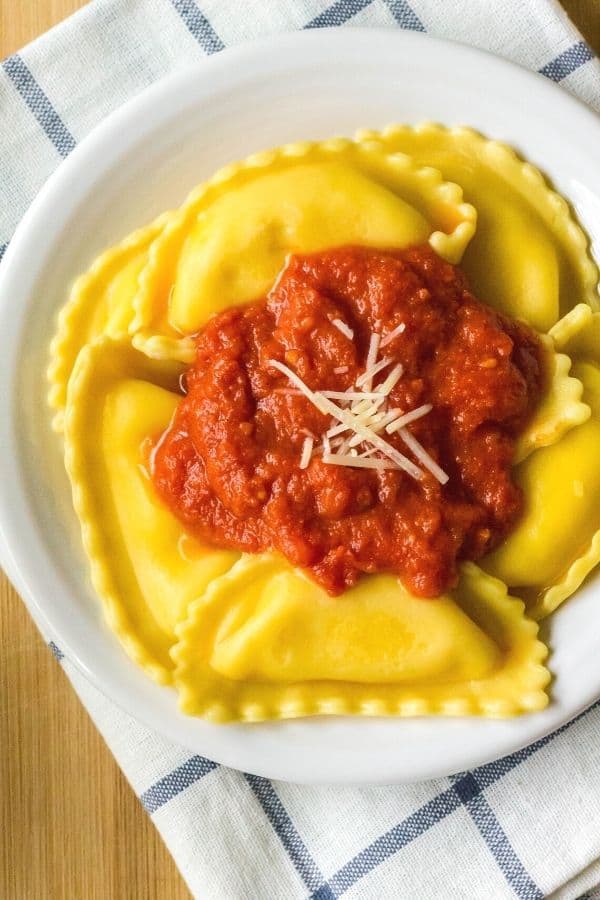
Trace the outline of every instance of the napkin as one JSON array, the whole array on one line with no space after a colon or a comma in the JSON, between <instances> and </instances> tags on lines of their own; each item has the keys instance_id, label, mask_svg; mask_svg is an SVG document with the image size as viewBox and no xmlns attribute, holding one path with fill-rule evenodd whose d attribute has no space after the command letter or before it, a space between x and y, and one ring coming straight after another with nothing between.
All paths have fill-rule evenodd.
<instances>
[{"instance_id":1,"label":"napkin","mask_svg":"<svg viewBox=\"0 0 600 900\"><path fill-rule=\"evenodd\" d=\"M58 637L47 635L51 648L163 838L195 898L242 900L269 898L417 898L464 898L468 900L600 897L600 797L600 703L549 737L508 757L454 777L414 785L380 788L310 787L272 781L228 769L172 743L130 718L94 688L61 652ZM301 28L371 26L411 29L480 46L539 71L600 111L600 64L559 5L549 0L274 0L97 0L2 64L0 78L0 257L23 213L46 178L79 141L108 113L158 78L229 46L257 37Z\"/></svg>"}]
</instances>

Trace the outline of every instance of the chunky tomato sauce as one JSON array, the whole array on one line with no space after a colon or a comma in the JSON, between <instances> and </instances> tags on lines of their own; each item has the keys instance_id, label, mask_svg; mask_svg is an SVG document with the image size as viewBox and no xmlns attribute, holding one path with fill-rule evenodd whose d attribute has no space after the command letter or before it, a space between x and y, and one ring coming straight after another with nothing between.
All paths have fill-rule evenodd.
<instances>
[{"instance_id":1,"label":"chunky tomato sauce","mask_svg":"<svg viewBox=\"0 0 600 900\"><path fill-rule=\"evenodd\" d=\"M510 477L516 439L538 401L543 385L542 355L538 340L526 326L501 316L471 295L464 274L425 246L397 252L348 247L310 255L292 256L268 298L216 315L197 337L197 358L185 376L187 391L169 428L160 438L153 456L153 479L160 496L190 531L215 545L253 552L274 548L309 573L333 595L342 592L364 573L393 572L417 595L432 598L457 582L457 561L479 558L498 543L514 525L522 509L522 494ZM433 410L407 427L450 478L444 485L425 469L421 481L398 469L368 470L324 463L318 443L335 421L314 407L269 360L284 362L312 390L347 391L364 371L372 332L385 336L395 330L398 335L379 353L403 365L404 373L391 392L388 406L406 412L428 403ZM307 469L299 468L305 437L314 436L315 450ZM420 465L399 435L382 433L387 442ZM340 320L353 331L352 339L338 328ZM375 377L375 386L385 378L388 368Z\"/></svg>"}]
</instances>

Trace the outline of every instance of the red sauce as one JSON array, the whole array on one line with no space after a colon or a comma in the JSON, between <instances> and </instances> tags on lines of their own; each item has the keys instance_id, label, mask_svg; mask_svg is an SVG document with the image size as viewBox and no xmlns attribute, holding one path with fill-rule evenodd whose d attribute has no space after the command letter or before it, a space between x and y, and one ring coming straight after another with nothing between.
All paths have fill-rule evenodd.
<instances>
[{"instance_id":1,"label":"red sauce","mask_svg":"<svg viewBox=\"0 0 600 900\"><path fill-rule=\"evenodd\" d=\"M294 564L305 568L333 595L352 585L362 573L393 572L417 595L432 598L457 582L457 560L478 558L496 545L516 523L522 507L522 493L510 478L515 442L539 398L543 384L541 348L532 330L487 308L470 293L464 274L425 246L402 251L384 251L352 247L292 258L268 298L215 315L197 337L197 358L187 373L187 392L154 454L153 479L160 495L184 525L204 541L245 551L279 550ZM326 464L316 455L306 470L298 467L306 434L320 438L333 424L304 397L291 392L289 379L268 364L272 358L290 366L311 389L346 391L363 371L372 331L389 334L401 322L406 327L381 353L403 364L405 373L390 394L390 405L408 411L429 402L434 409L408 428L450 477L444 487L427 471L420 482L400 470L371 471ZM383 435L389 443L411 458L399 435ZM339 318L355 332L352 341L331 322Z\"/></svg>"}]
</instances>

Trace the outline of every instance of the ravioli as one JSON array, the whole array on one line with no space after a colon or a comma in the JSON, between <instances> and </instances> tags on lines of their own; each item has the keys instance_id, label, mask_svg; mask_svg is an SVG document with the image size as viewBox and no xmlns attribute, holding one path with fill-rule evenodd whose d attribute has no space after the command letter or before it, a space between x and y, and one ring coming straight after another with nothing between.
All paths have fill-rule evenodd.
<instances>
[{"instance_id":1,"label":"ravioli","mask_svg":"<svg viewBox=\"0 0 600 900\"><path fill-rule=\"evenodd\" d=\"M536 449L550 445L557 441L572 428L586 421L590 417L591 411L587 403L582 402L583 386L580 380L572 375L570 357L563 353L558 353L550 336L539 335L545 351L547 385L546 390L527 427L518 441L515 458L515 462L520 462Z\"/></svg>"},{"instance_id":2,"label":"ravioli","mask_svg":"<svg viewBox=\"0 0 600 900\"><path fill-rule=\"evenodd\" d=\"M53 422L55 430L62 431L68 383L78 353L85 344L103 335L116 339L127 335L134 314L133 301L138 289L138 277L147 261L150 246L162 230L170 214L165 212L151 224L132 233L117 245L107 250L94 261L89 270L76 280L67 302L60 311L57 331L51 344L51 360L47 375L50 383L49 404L56 412Z\"/></svg>"},{"instance_id":3,"label":"ravioli","mask_svg":"<svg viewBox=\"0 0 600 900\"><path fill-rule=\"evenodd\" d=\"M576 360L588 360L600 362L600 314L593 312L591 308L584 304L578 304L551 329L550 336L559 350Z\"/></svg>"},{"instance_id":4,"label":"ravioli","mask_svg":"<svg viewBox=\"0 0 600 900\"><path fill-rule=\"evenodd\" d=\"M182 711L217 721L254 721L316 714L409 715L426 714L504 716L543 708L548 703L544 688L550 677L542 663L548 651L537 638L537 626L524 615L522 603L508 596L505 585L466 563L457 589L431 603L411 596L392 575L369 576L339 599L331 598L324 590L273 553L244 557L225 575L215 580L191 607L189 620L178 629L179 641L172 652Z\"/></svg>"},{"instance_id":5,"label":"ravioli","mask_svg":"<svg viewBox=\"0 0 600 900\"><path fill-rule=\"evenodd\" d=\"M578 307L551 330L559 349L569 350L575 361L571 372L583 383L583 399L591 410L591 417L547 448L538 450L516 468L515 476L527 500L525 514L516 528L495 551L480 563L484 569L507 583L510 589L526 600L530 613L537 618L547 616L575 591L589 573L600 561L600 468L597 463L600 443L600 348L595 339L600 332L600 314L592 312L589 307Z\"/></svg>"},{"instance_id":6,"label":"ravioli","mask_svg":"<svg viewBox=\"0 0 600 900\"><path fill-rule=\"evenodd\" d=\"M538 169L518 157L514 150L497 141L489 140L469 128L446 128L429 122L415 127L394 124L382 132L363 130L356 135L359 140L380 140L384 148L409 154L417 164L436 166L444 177L461 185L466 199L476 207L478 215L476 234L465 253L462 263L475 293L480 299L513 317L521 318L540 331L546 331L576 303L583 302L595 309L599 309L598 270L590 255L587 238L573 217L566 201L551 189Z\"/></svg>"},{"instance_id":7,"label":"ravioli","mask_svg":"<svg viewBox=\"0 0 600 900\"><path fill-rule=\"evenodd\" d=\"M135 317L130 329L134 345L152 357L172 356L188 363L193 357L193 342L180 336L195 334L212 314L231 305L252 301L270 290L289 252L313 252L333 246L360 244L378 247L403 247L429 241L438 254L457 263L475 230L475 210L463 201L460 187L443 181L436 169L416 167L405 154L384 152L379 146L340 139L312 144L302 142L257 155L222 170L193 193L162 234L141 277Z\"/></svg>"},{"instance_id":8,"label":"ravioli","mask_svg":"<svg viewBox=\"0 0 600 900\"><path fill-rule=\"evenodd\" d=\"M102 339L81 350L69 389L65 429L66 464L73 488L74 504L81 523L84 542L91 564L92 582L104 605L106 618L131 656L159 683L171 682L172 662L169 655L177 624L185 619L189 602L199 596L212 580L227 571L239 554L205 547L187 533L156 496L147 468L148 460L144 454L145 443L154 439L167 427L180 398L175 391L180 373L177 364L152 362L123 343Z\"/></svg>"},{"instance_id":9,"label":"ravioli","mask_svg":"<svg viewBox=\"0 0 600 900\"><path fill-rule=\"evenodd\" d=\"M156 681L176 688L182 712L218 722L275 720L311 715L419 716L434 715L505 717L542 709L547 703L547 649L538 637L538 622L571 595L600 561L600 307L597 272L585 235L567 204L536 169L508 147L468 129L425 124L359 132L356 138L289 144L225 167L195 190L178 210L166 213L101 255L75 284L59 318L48 373L54 429L64 433L65 460L93 581L107 620L130 656ZM318 583L274 552L244 554L208 546L189 533L159 497L151 473L153 448L172 420L182 397L181 376L195 355L195 335L216 312L266 296L276 284L288 256L356 245L382 250L427 244L450 263L460 263L477 298L538 331L545 351L546 391L516 446L514 476L525 497L524 514L502 544L478 563L462 562L458 586L429 601L413 595L391 574L364 575L340 597L332 598ZM394 348L405 327L396 309L380 345ZM392 412L416 422L433 408L426 404ZM348 337L349 326L330 317L331 328ZM275 397L283 405L294 384ZM335 356L335 373L349 371ZM359 453L351 441L341 454ZM379 337L371 359L376 371Z\"/></svg>"}]
</instances>

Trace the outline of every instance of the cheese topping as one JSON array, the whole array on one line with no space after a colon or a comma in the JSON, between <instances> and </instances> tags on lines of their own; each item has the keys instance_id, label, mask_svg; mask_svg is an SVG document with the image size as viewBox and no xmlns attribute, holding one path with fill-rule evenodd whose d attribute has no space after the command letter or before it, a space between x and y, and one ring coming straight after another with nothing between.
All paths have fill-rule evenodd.
<instances>
[{"instance_id":1,"label":"cheese topping","mask_svg":"<svg viewBox=\"0 0 600 900\"><path fill-rule=\"evenodd\" d=\"M380 343L380 347L383 348L393 341L394 339L405 331L406 326L404 321L397 326L390 332L382 338Z\"/></svg>"},{"instance_id":2,"label":"cheese topping","mask_svg":"<svg viewBox=\"0 0 600 900\"><path fill-rule=\"evenodd\" d=\"M339 318L332 319L332 324L345 336L350 340L353 340L354 336L353 330L345 323Z\"/></svg>"},{"instance_id":3,"label":"cheese topping","mask_svg":"<svg viewBox=\"0 0 600 900\"><path fill-rule=\"evenodd\" d=\"M299 465L300 469L306 469L309 465L313 450L314 441L312 437L306 437L303 444L302 452Z\"/></svg>"},{"instance_id":4,"label":"cheese topping","mask_svg":"<svg viewBox=\"0 0 600 900\"><path fill-rule=\"evenodd\" d=\"M355 381L360 391L312 391L292 369L277 360L269 359L269 365L286 375L292 384L324 415L329 414L340 423L327 430L322 439L322 461L327 464L379 470L388 469L401 469L417 480L422 480L423 471L379 435L384 429L389 434L397 432L419 463L443 485L448 482L448 476L405 426L429 413L433 407L428 403L406 413L397 408L387 409L387 403L390 392L403 375L403 366L398 362L379 386L373 389L373 378L394 362L390 356L377 361L381 340L379 333L373 333L370 340L365 370ZM306 469L315 450L313 441L307 437L302 448L300 468ZM353 336L351 329L338 318L331 322L350 339L348 332ZM405 329L402 324L387 335L386 344ZM331 400L338 400L347 406L337 406ZM340 443L332 443L332 439L341 437ZM372 456L378 452L386 458ZM347 431L350 435L343 437Z\"/></svg>"}]
</instances>

